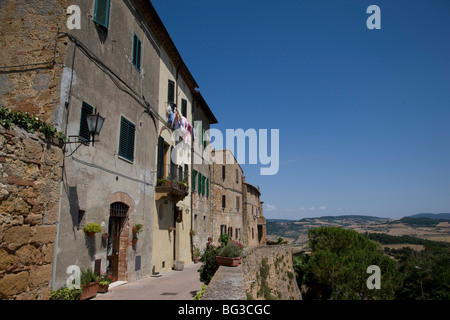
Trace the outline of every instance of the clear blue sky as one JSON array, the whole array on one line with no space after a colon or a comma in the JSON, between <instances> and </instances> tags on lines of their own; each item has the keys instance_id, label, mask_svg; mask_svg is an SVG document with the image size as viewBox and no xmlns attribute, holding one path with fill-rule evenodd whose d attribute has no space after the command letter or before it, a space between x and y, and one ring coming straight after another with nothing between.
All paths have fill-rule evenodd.
<instances>
[{"instance_id":1,"label":"clear blue sky","mask_svg":"<svg viewBox=\"0 0 450 320\"><path fill-rule=\"evenodd\" d=\"M346 1L294 0L152 0L156 9L219 123L216 127L225 133L225 129L280 129L280 169L274 176L260 176L260 165L242 165L248 182L261 187L264 215L268 218L298 219L326 215L359 214L396 218L422 212L450 212L450 0L418 1L350 0ZM366 27L367 7L374 4L381 8L381 30L370 30Z\"/></svg>"}]
</instances>

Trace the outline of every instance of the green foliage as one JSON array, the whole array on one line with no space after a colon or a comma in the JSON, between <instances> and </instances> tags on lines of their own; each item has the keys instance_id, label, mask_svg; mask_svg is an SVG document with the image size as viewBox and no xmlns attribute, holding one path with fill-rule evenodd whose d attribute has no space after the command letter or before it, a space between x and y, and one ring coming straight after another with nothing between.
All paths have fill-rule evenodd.
<instances>
[{"instance_id":1,"label":"green foliage","mask_svg":"<svg viewBox=\"0 0 450 320\"><path fill-rule=\"evenodd\" d=\"M224 257L230 257L235 258L241 256L243 250L243 246L238 242L232 240L222 247L219 252L218 255Z\"/></svg>"},{"instance_id":2,"label":"green foliage","mask_svg":"<svg viewBox=\"0 0 450 320\"><path fill-rule=\"evenodd\" d=\"M195 297L194 295L194 300L200 300L204 293L207 287L207 285L202 285L202 289L196 293Z\"/></svg>"},{"instance_id":3,"label":"green foliage","mask_svg":"<svg viewBox=\"0 0 450 320\"><path fill-rule=\"evenodd\" d=\"M402 277L396 266L395 261L384 255L378 245L355 231L334 227L321 227L316 229L311 229L308 233L310 246L313 252L312 256L308 258L298 258L294 265L300 284L305 284L312 288L311 292L315 292L313 298L321 297L327 299L349 300L362 299L394 299L396 290L402 285ZM382 285L380 290L371 290L367 288L366 282L369 275L365 272L370 265L378 265L382 271Z\"/></svg>"},{"instance_id":4,"label":"green foliage","mask_svg":"<svg viewBox=\"0 0 450 320\"><path fill-rule=\"evenodd\" d=\"M399 222L414 227L434 227L441 222L443 222L448 221L448 220L423 217L413 218L409 217L405 217L401 219L400 218Z\"/></svg>"},{"instance_id":5,"label":"green foliage","mask_svg":"<svg viewBox=\"0 0 450 320\"><path fill-rule=\"evenodd\" d=\"M221 247L223 247L227 245L227 244L231 239L231 238L228 234L224 233L225 234L221 234L218 239L218 242L221 243Z\"/></svg>"},{"instance_id":6,"label":"green foliage","mask_svg":"<svg viewBox=\"0 0 450 320\"><path fill-rule=\"evenodd\" d=\"M399 261L399 269L404 278L403 285L396 294L396 298L400 300L450 300L450 249L426 244L425 250L420 251L415 251L410 248L403 248L394 252L394 258Z\"/></svg>"},{"instance_id":7,"label":"green foliage","mask_svg":"<svg viewBox=\"0 0 450 320\"><path fill-rule=\"evenodd\" d=\"M97 233L102 232L102 228L100 224L94 223L90 223L85 226L84 225L83 231L88 232L93 232Z\"/></svg>"},{"instance_id":8,"label":"green foliage","mask_svg":"<svg viewBox=\"0 0 450 320\"><path fill-rule=\"evenodd\" d=\"M33 133L36 131L40 131L48 138L56 138L62 142L63 142L67 139L64 134L57 132L56 128L50 125L39 119L39 117L33 116L26 112L14 111L8 108L0 107L0 122L5 128L9 128L10 126L15 125L26 130L27 131Z\"/></svg>"},{"instance_id":9,"label":"green foliage","mask_svg":"<svg viewBox=\"0 0 450 320\"><path fill-rule=\"evenodd\" d=\"M57 290L52 290L50 294L50 300L79 300L81 295L82 291L81 289L77 289L75 288L71 289L64 287Z\"/></svg>"},{"instance_id":10,"label":"green foliage","mask_svg":"<svg viewBox=\"0 0 450 320\"><path fill-rule=\"evenodd\" d=\"M203 254L200 259L201 262L203 262L202 266L198 270L200 274L200 279L204 284L208 285L217 270L219 266L216 262L216 256L217 256L220 249L219 247L212 247L209 249L205 250Z\"/></svg>"},{"instance_id":11,"label":"green foliage","mask_svg":"<svg viewBox=\"0 0 450 320\"><path fill-rule=\"evenodd\" d=\"M98 281L98 276L94 273L92 269L88 268L86 269L82 269L81 271L80 282L81 286L89 284L89 283Z\"/></svg>"}]
</instances>

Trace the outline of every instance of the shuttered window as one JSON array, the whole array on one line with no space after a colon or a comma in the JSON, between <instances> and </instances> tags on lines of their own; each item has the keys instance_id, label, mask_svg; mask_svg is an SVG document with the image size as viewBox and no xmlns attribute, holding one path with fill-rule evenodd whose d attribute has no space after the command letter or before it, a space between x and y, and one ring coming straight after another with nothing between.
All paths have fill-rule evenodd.
<instances>
[{"instance_id":1,"label":"shuttered window","mask_svg":"<svg viewBox=\"0 0 450 320\"><path fill-rule=\"evenodd\" d=\"M182 99L181 112L181 114L185 117L187 117L187 101L184 99Z\"/></svg>"},{"instance_id":2,"label":"shuttered window","mask_svg":"<svg viewBox=\"0 0 450 320\"><path fill-rule=\"evenodd\" d=\"M120 133L119 148L119 156L120 156L130 161L134 161L134 155L135 133L135 125L123 117L121 117Z\"/></svg>"},{"instance_id":3,"label":"shuttered window","mask_svg":"<svg viewBox=\"0 0 450 320\"><path fill-rule=\"evenodd\" d=\"M209 179L206 179L206 196L209 197Z\"/></svg>"},{"instance_id":4,"label":"shuttered window","mask_svg":"<svg viewBox=\"0 0 450 320\"><path fill-rule=\"evenodd\" d=\"M174 103L175 87L174 81L168 80L168 103Z\"/></svg>"},{"instance_id":5,"label":"shuttered window","mask_svg":"<svg viewBox=\"0 0 450 320\"><path fill-rule=\"evenodd\" d=\"M88 104L84 102L82 104L80 122L79 139L85 141L90 141L90 136L88 128L87 120L86 116L93 113L93 107Z\"/></svg>"},{"instance_id":6,"label":"shuttered window","mask_svg":"<svg viewBox=\"0 0 450 320\"><path fill-rule=\"evenodd\" d=\"M195 191L196 181L197 172L198 171L194 170L192 172L192 191Z\"/></svg>"},{"instance_id":7,"label":"shuttered window","mask_svg":"<svg viewBox=\"0 0 450 320\"><path fill-rule=\"evenodd\" d=\"M206 177L204 176L202 176L202 188L201 192L204 197L205 194L205 185Z\"/></svg>"},{"instance_id":8,"label":"shuttered window","mask_svg":"<svg viewBox=\"0 0 450 320\"><path fill-rule=\"evenodd\" d=\"M96 0L95 3L94 16L93 18L94 22L103 27L107 29L108 29L109 25L110 2L110 1L111 0Z\"/></svg>"},{"instance_id":9,"label":"shuttered window","mask_svg":"<svg viewBox=\"0 0 450 320\"><path fill-rule=\"evenodd\" d=\"M157 170L157 179L162 179L164 176L164 138L161 136L159 136L158 139L158 151Z\"/></svg>"},{"instance_id":10,"label":"shuttered window","mask_svg":"<svg viewBox=\"0 0 450 320\"><path fill-rule=\"evenodd\" d=\"M142 44L140 40L134 32L133 39L133 45L132 62L133 64L140 73L141 67L141 54Z\"/></svg>"},{"instance_id":11,"label":"shuttered window","mask_svg":"<svg viewBox=\"0 0 450 320\"><path fill-rule=\"evenodd\" d=\"M202 191L202 174L200 173L198 173L198 194L200 195Z\"/></svg>"}]
</instances>

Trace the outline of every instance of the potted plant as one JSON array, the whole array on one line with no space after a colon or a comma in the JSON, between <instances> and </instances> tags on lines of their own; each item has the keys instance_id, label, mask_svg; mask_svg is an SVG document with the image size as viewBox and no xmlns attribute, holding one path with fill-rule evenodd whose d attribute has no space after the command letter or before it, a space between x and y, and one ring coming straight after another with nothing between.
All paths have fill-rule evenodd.
<instances>
[{"instance_id":1,"label":"potted plant","mask_svg":"<svg viewBox=\"0 0 450 320\"><path fill-rule=\"evenodd\" d=\"M191 229L189 233L191 237L192 236L195 236L196 234L196 232L195 231Z\"/></svg>"},{"instance_id":2,"label":"potted plant","mask_svg":"<svg viewBox=\"0 0 450 320\"><path fill-rule=\"evenodd\" d=\"M80 285L81 285L82 293L81 292L80 300L84 300L92 298L96 296L97 295L98 287L98 278L92 270L92 269L88 268L88 269L81 270Z\"/></svg>"},{"instance_id":3,"label":"potted plant","mask_svg":"<svg viewBox=\"0 0 450 320\"><path fill-rule=\"evenodd\" d=\"M98 292L99 293L104 293L108 292L109 288L109 284L115 281L117 279L111 275L107 275L106 273L102 272L101 271L99 278L98 285L99 283Z\"/></svg>"},{"instance_id":4,"label":"potted plant","mask_svg":"<svg viewBox=\"0 0 450 320\"><path fill-rule=\"evenodd\" d=\"M201 253L200 249L194 246L193 249L193 257L194 263L198 263L199 259L200 259Z\"/></svg>"},{"instance_id":5,"label":"potted plant","mask_svg":"<svg viewBox=\"0 0 450 320\"><path fill-rule=\"evenodd\" d=\"M168 231L171 232L177 229L174 227L168 227Z\"/></svg>"},{"instance_id":6,"label":"potted plant","mask_svg":"<svg viewBox=\"0 0 450 320\"><path fill-rule=\"evenodd\" d=\"M89 236L94 236L96 232L97 233L98 233L102 231L102 228L100 224L94 223L90 223L85 226L84 225L83 231Z\"/></svg>"},{"instance_id":7,"label":"potted plant","mask_svg":"<svg viewBox=\"0 0 450 320\"><path fill-rule=\"evenodd\" d=\"M135 224L137 225L133 226L132 231L133 235L132 240L132 244L134 247L137 243L138 239L137 234L138 234L142 231L143 225L141 224Z\"/></svg>"},{"instance_id":8,"label":"potted plant","mask_svg":"<svg viewBox=\"0 0 450 320\"><path fill-rule=\"evenodd\" d=\"M228 241L227 244L222 247L219 251L217 256L216 257L216 261L218 265L234 267L238 266L241 262L241 256L243 248L242 244L241 244L237 241L231 240L233 241Z\"/></svg>"},{"instance_id":9,"label":"potted plant","mask_svg":"<svg viewBox=\"0 0 450 320\"><path fill-rule=\"evenodd\" d=\"M104 241L108 240L109 234L107 233L103 233L102 236L102 240L106 240Z\"/></svg>"}]
</instances>

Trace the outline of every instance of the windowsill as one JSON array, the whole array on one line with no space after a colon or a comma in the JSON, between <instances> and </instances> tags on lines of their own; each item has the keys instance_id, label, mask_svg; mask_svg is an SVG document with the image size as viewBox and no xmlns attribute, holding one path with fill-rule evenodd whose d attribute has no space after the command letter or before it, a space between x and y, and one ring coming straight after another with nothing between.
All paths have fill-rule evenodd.
<instances>
[{"instance_id":1,"label":"windowsill","mask_svg":"<svg viewBox=\"0 0 450 320\"><path fill-rule=\"evenodd\" d=\"M118 154L118 158L122 160L131 164L134 164L134 161L132 161L123 157L119 155Z\"/></svg>"}]
</instances>

